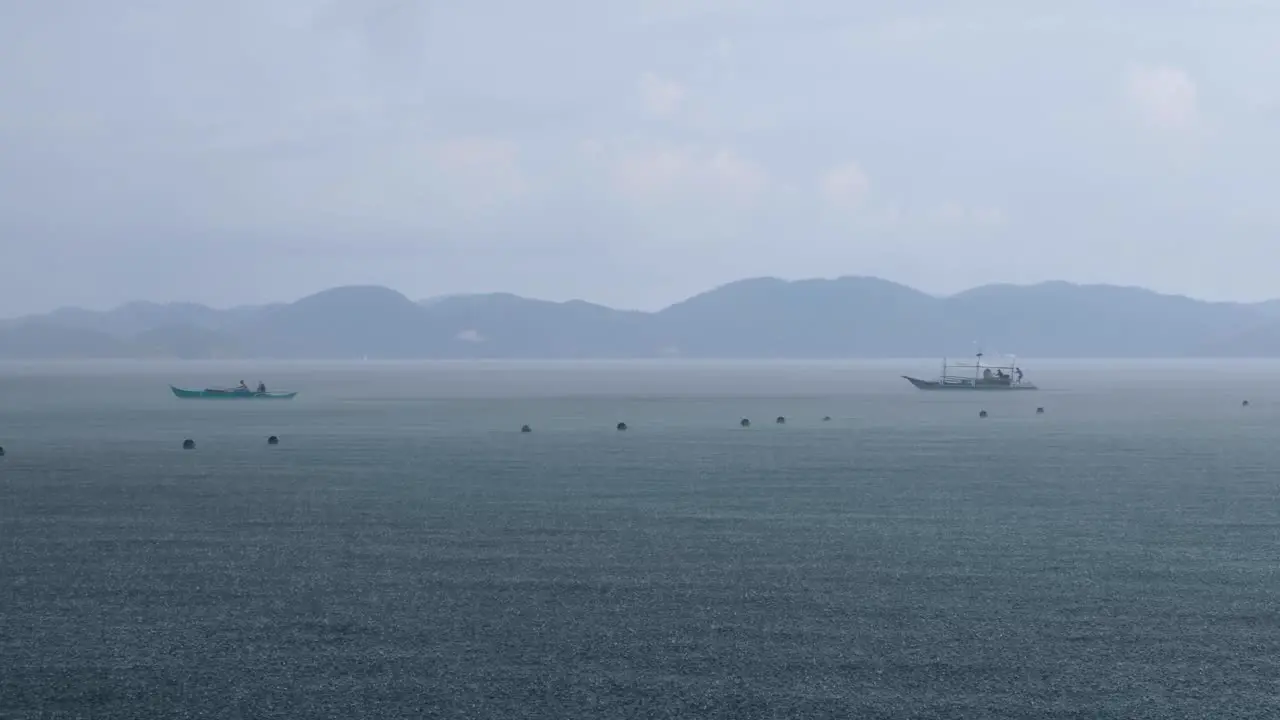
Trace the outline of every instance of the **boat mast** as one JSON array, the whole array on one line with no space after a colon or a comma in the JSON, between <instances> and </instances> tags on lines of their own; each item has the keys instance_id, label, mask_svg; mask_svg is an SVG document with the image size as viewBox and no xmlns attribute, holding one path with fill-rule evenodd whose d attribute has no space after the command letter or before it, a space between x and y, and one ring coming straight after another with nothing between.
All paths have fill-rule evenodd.
<instances>
[{"instance_id":1,"label":"boat mast","mask_svg":"<svg viewBox=\"0 0 1280 720\"><path fill-rule=\"evenodd\" d=\"M983 356L983 353L980 349L976 356L974 379L974 386L976 387L979 381L981 373L981 364Z\"/></svg>"}]
</instances>

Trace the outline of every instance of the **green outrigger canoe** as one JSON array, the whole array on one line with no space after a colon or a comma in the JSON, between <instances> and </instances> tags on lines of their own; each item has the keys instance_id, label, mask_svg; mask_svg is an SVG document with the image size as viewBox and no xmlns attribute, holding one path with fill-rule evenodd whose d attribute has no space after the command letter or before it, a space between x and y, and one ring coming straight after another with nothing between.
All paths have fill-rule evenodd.
<instances>
[{"instance_id":1,"label":"green outrigger canoe","mask_svg":"<svg viewBox=\"0 0 1280 720\"><path fill-rule=\"evenodd\" d=\"M171 390L176 397L186 399L265 399L288 400L293 398L297 395L297 391L276 391L260 392L235 388L227 389L209 388L200 390L184 389L170 385Z\"/></svg>"}]
</instances>

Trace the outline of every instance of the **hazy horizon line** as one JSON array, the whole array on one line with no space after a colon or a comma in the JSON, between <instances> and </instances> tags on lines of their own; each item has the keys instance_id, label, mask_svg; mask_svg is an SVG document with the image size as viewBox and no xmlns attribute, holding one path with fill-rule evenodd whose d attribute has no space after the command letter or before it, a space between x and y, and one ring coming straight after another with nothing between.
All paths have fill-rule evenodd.
<instances>
[{"instance_id":1,"label":"hazy horizon line","mask_svg":"<svg viewBox=\"0 0 1280 720\"><path fill-rule=\"evenodd\" d=\"M526 300L562 305L577 302L587 303L617 311L654 314L697 296L739 283L757 281L777 281L788 284L818 281L834 282L844 280L873 280L893 284L936 299L947 299L980 289L993 287L1028 288L1058 284L1081 288L1106 288L1142 291L1165 297L1186 299L1204 303L1250 306L1273 302L1280 298L1269 297L1261 300L1216 300L1178 292L1164 291L1140 285L1097 282L1081 282L1059 279L1024 282L991 281L950 293L929 292L908 284L880 276L846 274L834 276L811 276L795 278L767 275L746 277L712 286L707 289L668 303L655 310L614 306L578 297L565 300L553 300L502 290L446 293L416 298L392 286L373 283L353 283L336 285L302 295L291 300L284 300L226 305L216 305L190 300L163 300L135 299L107 307L76 305L60 305L46 311L3 316L0 320L17 320L47 316L60 312L79 311L98 313L110 313L135 304L145 304L161 306L186 305L201 307L220 312L261 308L276 305L289 305L319 294L341 289L362 288L391 290L416 304L434 300L496 295L508 295Z\"/></svg>"},{"instance_id":2,"label":"hazy horizon line","mask_svg":"<svg viewBox=\"0 0 1280 720\"><path fill-rule=\"evenodd\" d=\"M156 366L175 365L243 366L247 365L367 367L371 365L394 366L439 365L683 365L785 365L834 366L851 363L863 366L895 366L901 363L940 363L943 359L968 362L973 355L952 354L932 356L814 358L684 357L587 358L494 358L310 359L263 358L215 359L154 358L110 358L0 359L0 367L72 365ZM1242 365L1280 364L1280 357L1189 357L1185 356L1047 357L987 354L991 357L1015 357L1021 365L1025 360L1038 365L1135 365L1172 363L1191 365L1233 364Z\"/></svg>"}]
</instances>

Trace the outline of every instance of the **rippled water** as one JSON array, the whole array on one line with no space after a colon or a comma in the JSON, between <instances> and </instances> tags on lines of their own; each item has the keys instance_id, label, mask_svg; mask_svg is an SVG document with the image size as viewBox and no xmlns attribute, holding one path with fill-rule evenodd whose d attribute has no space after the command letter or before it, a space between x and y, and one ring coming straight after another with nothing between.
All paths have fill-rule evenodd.
<instances>
[{"instance_id":1,"label":"rippled water","mask_svg":"<svg viewBox=\"0 0 1280 720\"><path fill-rule=\"evenodd\" d=\"M0 365L0 639L0 717L878 718L1208 718L1280 716L1280 474L1280 363L1038 363L1027 366L1041 393L920 393L896 375L936 373L933 361L896 363L533 363L290 365ZM241 379L303 391L294 402L181 401L165 385L231 384Z\"/></svg>"}]
</instances>

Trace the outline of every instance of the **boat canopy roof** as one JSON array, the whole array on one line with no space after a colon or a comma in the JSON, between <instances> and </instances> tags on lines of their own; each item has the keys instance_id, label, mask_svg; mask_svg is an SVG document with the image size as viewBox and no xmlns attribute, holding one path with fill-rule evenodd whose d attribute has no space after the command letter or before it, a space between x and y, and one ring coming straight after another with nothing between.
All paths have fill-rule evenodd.
<instances>
[{"instance_id":1,"label":"boat canopy roof","mask_svg":"<svg viewBox=\"0 0 1280 720\"><path fill-rule=\"evenodd\" d=\"M980 368L1003 369L1011 370L1017 368L1016 355L987 355L979 353L971 360L953 361L947 358L943 359L944 364L950 368Z\"/></svg>"}]
</instances>

